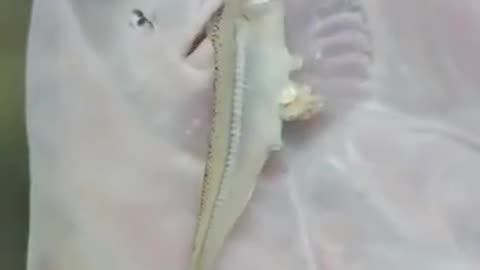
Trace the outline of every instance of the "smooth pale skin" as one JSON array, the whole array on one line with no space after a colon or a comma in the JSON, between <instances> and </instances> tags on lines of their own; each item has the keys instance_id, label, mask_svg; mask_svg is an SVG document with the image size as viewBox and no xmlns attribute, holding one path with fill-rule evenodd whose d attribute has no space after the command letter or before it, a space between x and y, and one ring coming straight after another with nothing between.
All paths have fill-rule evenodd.
<instances>
[{"instance_id":1,"label":"smooth pale skin","mask_svg":"<svg viewBox=\"0 0 480 270\"><path fill-rule=\"evenodd\" d=\"M313 38L320 20L331 11L325 2L309 0L288 0L287 15L289 44L294 52L301 52L309 59L302 73L294 76L311 84L328 102L321 117L305 123L288 125L285 131L285 151L268 167L248 210L226 247L218 268L227 270L246 269L433 269L478 269L480 254L479 146L480 80L477 72L480 61L480 6L475 0L365 1L374 42L374 63L371 67L372 82L362 85L345 80L353 76L356 82L365 73L361 68L333 65L325 44ZM207 42L185 60L182 56L209 13L218 6L219 0L161 1L65 1L38 0L33 5L27 67L27 116L31 169L31 215L28 270L117 270L185 269L191 246L197 199L205 155L211 93L211 48ZM156 22L153 29L129 27L135 7ZM340 0L328 2L334 7ZM324 47L323 57L317 53Z\"/></svg>"}]
</instances>

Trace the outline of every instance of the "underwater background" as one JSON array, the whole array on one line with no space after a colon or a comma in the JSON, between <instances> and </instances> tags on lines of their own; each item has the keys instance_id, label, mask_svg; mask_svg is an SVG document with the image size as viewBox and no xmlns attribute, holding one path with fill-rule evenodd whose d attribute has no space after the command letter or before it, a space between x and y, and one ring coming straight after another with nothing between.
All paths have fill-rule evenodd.
<instances>
[{"instance_id":1,"label":"underwater background","mask_svg":"<svg viewBox=\"0 0 480 270\"><path fill-rule=\"evenodd\" d=\"M30 0L0 0L0 270L15 270L25 269L28 223L28 165L24 115L25 61L26 41L31 2Z\"/></svg>"}]
</instances>

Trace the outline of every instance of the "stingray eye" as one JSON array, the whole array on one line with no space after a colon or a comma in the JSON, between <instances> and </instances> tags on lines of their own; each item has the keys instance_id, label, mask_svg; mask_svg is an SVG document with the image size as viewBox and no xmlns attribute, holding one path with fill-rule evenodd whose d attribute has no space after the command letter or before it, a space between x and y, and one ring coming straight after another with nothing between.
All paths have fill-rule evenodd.
<instances>
[{"instance_id":1,"label":"stingray eye","mask_svg":"<svg viewBox=\"0 0 480 270\"><path fill-rule=\"evenodd\" d=\"M136 28L146 28L153 29L154 27L154 25L152 21L145 16L144 12L138 9L134 9L132 12L132 17L129 24L133 27Z\"/></svg>"}]
</instances>

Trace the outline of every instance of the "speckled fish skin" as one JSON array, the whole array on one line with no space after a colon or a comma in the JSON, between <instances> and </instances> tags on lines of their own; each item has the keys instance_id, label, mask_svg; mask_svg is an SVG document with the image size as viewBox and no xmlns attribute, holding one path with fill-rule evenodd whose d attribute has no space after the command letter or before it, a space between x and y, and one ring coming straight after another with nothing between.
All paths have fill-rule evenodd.
<instances>
[{"instance_id":1,"label":"speckled fish skin","mask_svg":"<svg viewBox=\"0 0 480 270\"><path fill-rule=\"evenodd\" d=\"M211 270L228 236L238 219L244 211L257 183L257 179L271 151L279 149L282 143L281 136L282 123L279 102L281 90L289 86L289 73L296 66L285 45L283 1L264 1L260 4L236 0L226 2L222 13L215 18L208 35L212 40L215 52L214 90L215 92L213 118L209 139L208 154L201 195L198 219L190 268L192 270Z\"/></svg>"}]
</instances>

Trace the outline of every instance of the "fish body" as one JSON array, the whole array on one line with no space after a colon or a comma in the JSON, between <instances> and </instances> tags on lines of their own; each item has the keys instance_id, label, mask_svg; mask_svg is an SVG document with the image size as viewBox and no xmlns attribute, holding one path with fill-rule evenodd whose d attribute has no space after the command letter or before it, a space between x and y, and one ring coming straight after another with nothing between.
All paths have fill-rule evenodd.
<instances>
[{"instance_id":1,"label":"fish body","mask_svg":"<svg viewBox=\"0 0 480 270\"><path fill-rule=\"evenodd\" d=\"M214 93L213 116L209 137L208 154L205 169L201 194L199 211L190 264L190 270L212 270L226 239L251 198L261 171L270 153L281 148L282 142L281 133L283 120L303 118L298 115L285 117L285 105L291 105L293 99L282 103L286 93L291 93L298 84L293 84L289 78L290 72L301 65L301 61L290 55L285 45L283 2L278 0L264 1L258 4L251 0L227 0L222 10L214 18L207 32L214 46Z\"/></svg>"}]
</instances>

